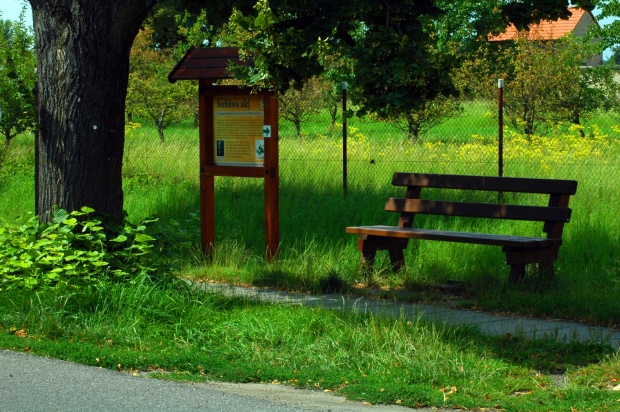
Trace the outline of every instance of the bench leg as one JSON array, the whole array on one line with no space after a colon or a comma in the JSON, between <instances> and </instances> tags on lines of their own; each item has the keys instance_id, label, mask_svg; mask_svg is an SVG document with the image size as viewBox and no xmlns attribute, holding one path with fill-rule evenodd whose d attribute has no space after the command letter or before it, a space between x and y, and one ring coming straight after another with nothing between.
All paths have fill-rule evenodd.
<instances>
[{"instance_id":1,"label":"bench leg","mask_svg":"<svg viewBox=\"0 0 620 412\"><path fill-rule=\"evenodd\" d=\"M522 283L525 277L526 273L526 265L524 264L512 264L514 265L510 265L509 282L509 283L513 284Z\"/></svg>"},{"instance_id":2,"label":"bench leg","mask_svg":"<svg viewBox=\"0 0 620 412\"><path fill-rule=\"evenodd\" d=\"M557 249L550 248L548 249L539 249L531 250L515 248L503 248L506 255L506 263L511 266L509 278L510 283L520 283L525 280L526 272L526 265L531 264L537 264L540 275L551 280L554 276L554 270L553 263L557 258Z\"/></svg>"},{"instance_id":3,"label":"bench leg","mask_svg":"<svg viewBox=\"0 0 620 412\"><path fill-rule=\"evenodd\" d=\"M358 240L358 249L361 253L361 272L362 276L366 279L368 285L370 285L372 281L372 272L374 267L374 263L376 255L378 248L375 242L369 241L365 238L361 237Z\"/></svg>"},{"instance_id":4,"label":"bench leg","mask_svg":"<svg viewBox=\"0 0 620 412\"><path fill-rule=\"evenodd\" d=\"M361 253L361 269L362 273L366 278L368 284L371 284L371 278L377 250L388 250L390 258L392 270L397 271L404 267L404 251L408 244L408 239L399 239L383 237L373 237L365 235L361 235L358 239L358 249Z\"/></svg>"},{"instance_id":5,"label":"bench leg","mask_svg":"<svg viewBox=\"0 0 620 412\"><path fill-rule=\"evenodd\" d=\"M394 248L390 249L389 248L389 253L393 272L396 272L400 270L404 267L404 249Z\"/></svg>"}]
</instances>

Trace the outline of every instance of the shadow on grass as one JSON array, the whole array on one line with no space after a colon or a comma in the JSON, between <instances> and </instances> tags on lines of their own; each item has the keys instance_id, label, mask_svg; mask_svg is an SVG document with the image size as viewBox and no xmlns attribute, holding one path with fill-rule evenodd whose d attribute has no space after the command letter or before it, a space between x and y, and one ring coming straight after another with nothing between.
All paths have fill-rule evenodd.
<instances>
[{"instance_id":1,"label":"shadow on grass","mask_svg":"<svg viewBox=\"0 0 620 412\"><path fill-rule=\"evenodd\" d=\"M326 274L313 277L302 276L291 271L279 268L272 268L260 271L252 280L252 285L260 287L267 287L292 291L306 292L314 294L323 294L346 293L351 289L348 283L341 274L334 270L329 270Z\"/></svg>"},{"instance_id":2,"label":"shadow on grass","mask_svg":"<svg viewBox=\"0 0 620 412\"><path fill-rule=\"evenodd\" d=\"M200 346L214 339L244 339L270 350L281 351L285 346L269 348L270 339L262 338L261 328L268 327L264 333L273 334L272 328L283 328L277 333L289 336L276 339L281 344L302 331L311 331L310 345L339 338L330 335L334 329L328 325L341 325L336 328L349 327L358 334L371 333L367 338L376 339L376 328L389 335L391 329L406 334L410 324L406 319L387 319L356 313L320 311L282 306L241 298L209 293L190 288L184 283L168 286L143 283L128 286L114 285L98 290L85 290L64 294L56 294L52 292L13 291L0 294L0 344L19 350L27 349L40 354L50 354L91 364L95 358L91 352L84 360L73 356L89 342L97 346L96 352L106 367L114 368L121 363L124 367L144 370L156 365L169 370L178 369L196 373L195 360L188 363L192 351L205 362L209 362ZM474 328L434 325L446 345L460 348L486 358L500 359L508 363L544 373L559 374L573 368L599 363L604 356L612 354L613 350L608 346L526 339L512 336L490 337L479 334ZM187 355L175 362L175 353L179 350L176 344L160 345L169 338L171 343L183 338L183 347ZM8 337L23 329L39 339L13 339ZM237 350L228 355L214 360L218 362L234 362L235 356L245 360L243 352L231 357ZM293 316L297 319L294 330L287 329L287 322L282 322L282 316ZM324 292L328 292L343 285L336 280ZM254 320L256 316L264 321L257 325ZM227 369L232 366L222 364L220 368ZM147 351L141 351L138 346L143 346ZM210 357L216 358L217 350ZM420 327L427 328L422 321Z\"/></svg>"},{"instance_id":3,"label":"shadow on grass","mask_svg":"<svg viewBox=\"0 0 620 412\"><path fill-rule=\"evenodd\" d=\"M443 242L410 242L406 257L411 268L403 274L393 274L383 271L376 277L382 287L408 289L414 295L421 295L419 289L451 279L462 280L481 308L531 314L583 318L598 322L620 319L620 302L617 297L620 287L617 275L620 271L620 261L612 259L619 241L599 223L575 218L566 228L555 280L533 276L521 285L511 285L507 282L509 269L500 248L474 245L459 245ZM397 188L388 194L379 186L358 187L345 198L337 186L301 185L283 182L280 192L280 229L282 249L303 248L310 238L320 252L356 243L355 236L344 233L347 226L374 224L396 224L397 214L384 212L386 197L403 195ZM234 241L246 252L262 258L264 246L264 203L262 182L256 179L216 178L216 243ZM198 222L186 217L199 209L199 196L197 184L142 188L128 195L129 203L138 204L149 192L156 192L148 207L148 214L157 214L163 223L172 218L184 224L198 226ZM312 263L318 267L309 271L293 268L264 269L255 274L253 283L259 286L282 287L312 292L323 290L332 286L320 285L321 279L327 279L332 269L326 258L318 252ZM360 280L357 271L339 268L339 278L350 285L353 279ZM346 268L358 267L356 262L348 262ZM358 259L358 255L348 254L347 259ZM194 241L199 242L197 229ZM384 255L377 260L387 261Z\"/></svg>"}]
</instances>

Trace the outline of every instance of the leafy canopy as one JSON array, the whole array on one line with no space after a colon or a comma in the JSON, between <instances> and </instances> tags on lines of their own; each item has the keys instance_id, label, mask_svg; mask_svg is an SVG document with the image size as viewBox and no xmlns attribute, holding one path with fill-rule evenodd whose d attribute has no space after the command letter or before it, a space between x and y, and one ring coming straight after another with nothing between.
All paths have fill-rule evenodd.
<instances>
[{"instance_id":1,"label":"leafy canopy","mask_svg":"<svg viewBox=\"0 0 620 412\"><path fill-rule=\"evenodd\" d=\"M484 3L467 1L456 4L441 0L428 1L400 0L387 1L353 0L338 2L327 0L259 0L250 14L237 10L231 18L231 25L246 33L243 42L238 44L242 52L253 57L254 61L249 70L237 67L237 74L252 84L275 85L284 92L292 79L293 87L300 88L302 81L326 71L324 55L338 54L346 60L352 71L353 87L351 94L360 110L358 114L373 112L386 116L396 111L406 112L419 108L424 102L457 93L449 74L464 56L467 44L490 32L497 32L512 22L519 28L547 19L568 18L568 0L513 1L499 0ZM575 0L573 4L589 9L595 4L589 0Z\"/></svg>"}]
</instances>

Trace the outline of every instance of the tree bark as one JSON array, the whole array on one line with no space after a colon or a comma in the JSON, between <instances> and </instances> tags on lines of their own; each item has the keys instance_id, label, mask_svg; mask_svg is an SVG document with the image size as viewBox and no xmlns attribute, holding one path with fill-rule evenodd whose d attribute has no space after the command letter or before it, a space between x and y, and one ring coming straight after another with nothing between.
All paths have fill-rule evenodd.
<instances>
[{"instance_id":1,"label":"tree bark","mask_svg":"<svg viewBox=\"0 0 620 412\"><path fill-rule=\"evenodd\" d=\"M11 140L17 135L13 135L9 132L11 131L7 131L3 134L5 134L5 146L8 147L10 146L11 142Z\"/></svg>"},{"instance_id":2,"label":"tree bark","mask_svg":"<svg viewBox=\"0 0 620 412\"><path fill-rule=\"evenodd\" d=\"M297 136L299 140L302 140L301 125L301 120L297 119L295 119L294 124Z\"/></svg>"},{"instance_id":3,"label":"tree bark","mask_svg":"<svg viewBox=\"0 0 620 412\"><path fill-rule=\"evenodd\" d=\"M40 95L39 120L39 189L36 195L39 207L38 214L42 221L49 221L54 206L70 211L86 206L94 208L96 212L109 214L118 221L122 220L123 200L121 171L123 158L125 101L128 79L130 47L150 7L145 0L30 0L33 13Z\"/></svg>"},{"instance_id":4,"label":"tree bark","mask_svg":"<svg viewBox=\"0 0 620 412\"><path fill-rule=\"evenodd\" d=\"M165 128L164 123L165 109L162 109L161 114L161 116L156 121L158 132L159 137L162 144L165 143L165 139L164 130Z\"/></svg>"}]
</instances>

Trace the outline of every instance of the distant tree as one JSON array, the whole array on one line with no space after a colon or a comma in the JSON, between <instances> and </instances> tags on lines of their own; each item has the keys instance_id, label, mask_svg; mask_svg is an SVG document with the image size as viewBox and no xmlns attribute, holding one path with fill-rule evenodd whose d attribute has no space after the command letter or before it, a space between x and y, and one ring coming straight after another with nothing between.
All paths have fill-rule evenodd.
<instances>
[{"instance_id":1,"label":"distant tree","mask_svg":"<svg viewBox=\"0 0 620 412\"><path fill-rule=\"evenodd\" d=\"M178 82L173 84L168 82L167 75L176 62L173 50L157 50L152 42L152 31L145 27L137 36L131 50L129 85L127 97L127 109L134 116L139 116L153 122L157 128L160 141L165 142L164 130L171 125L190 118L194 115L195 98L198 94L196 82Z\"/></svg>"},{"instance_id":2,"label":"distant tree","mask_svg":"<svg viewBox=\"0 0 620 412\"><path fill-rule=\"evenodd\" d=\"M504 102L505 113L511 125L526 135L545 134L553 124L564 123L580 124L598 110L610 110L618 105L618 86L613 80L610 66L592 67L583 66L598 49L599 45L569 36L552 41L540 37L534 40L524 34L518 37L514 44L507 44L494 51L485 50L465 64L457 77L462 89L471 91L474 95L486 98L493 102L497 99L496 83L498 78L505 79Z\"/></svg>"},{"instance_id":3,"label":"distant tree","mask_svg":"<svg viewBox=\"0 0 620 412\"><path fill-rule=\"evenodd\" d=\"M328 127L328 132L332 132L338 119L338 114L341 113L342 105L342 83L336 83L324 75L323 75L316 78L318 90L320 94L320 101L319 103L321 108L327 111L330 117L330 123Z\"/></svg>"},{"instance_id":4,"label":"distant tree","mask_svg":"<svg viewBox=\"0 0 620 412\"><path fill-rule=\"evenodd\" d=\"M417 141L419 137L427 132L432 128L440 124L446 120L460 115L463 111L463 107L457 99L452 97L446 97L441 95L434 99L425 101L424 100L418 109L413 109L406 112L398 112L392 116L388 116L387 120L391 123L398 129L406 133L411 142Z\"/></svg>"},{"instance_id":5,"label":"distant tree","mask_svg":"<svg viewBox=\"0 0 620 412\"><path fill-rule=\"evenodd\" d=\"M297 137L302 140L301 124L309 120L311 116L319 113L322 106L323 94L321 88L321 81L316 78L311 78L306 81L301 89L290 88L284 93L279 96L279 116L284 119L294 124Z\"/></svg>"},{"instance_id":6,"label":"distant tree","mask_svg":"<svg viewBox=\"0 0 620 412\"><path fill-rule=\"evenodd\" d=\"M0 20L0 109L2 113L0 120L0 131L5 137L5 143L7 147L15 136L34 127L34 99L33 90L36 80L36 56L34 50L34 37L32 31L25 22L25 14L23 10L18 21Z\"/></svg>"}]
</instances>

